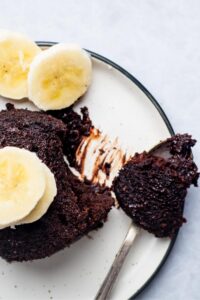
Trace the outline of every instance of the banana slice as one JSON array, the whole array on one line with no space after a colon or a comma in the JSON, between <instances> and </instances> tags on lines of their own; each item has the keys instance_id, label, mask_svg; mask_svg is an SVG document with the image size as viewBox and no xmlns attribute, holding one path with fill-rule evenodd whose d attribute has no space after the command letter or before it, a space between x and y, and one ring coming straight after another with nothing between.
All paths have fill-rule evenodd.
<instances>
[{"instance_id":1,"label":"banana slice","mask_svg":"<svg viewBox=\"0 0 200 300\"><path fill-rule=\"evenodd\" d=\"M42 217L47 211L50 205L53 201L57 193L57 189L55 180L54 176L50 170L45 164L44 166L45 176L46 182L46 186L44 194L36 206L30 214L23 219L19 221L17 225L30 223L34 222Z\"/></svg>"},{"instance_id":2,"label":"banana slice","mask_svg":"<svg viewBox=\"0 0 200 300\"><path fill-rule=\"evenodd\" d=\"M0 150L0 227L4 228L15 224L26 216L32 211L44 194L45 190L45 178L44 165L37 156L36 154L24 149L20 149L16 147L6 147Z\"/></svg>"},{"instance_id":3,"label":"banana slice","mask_svg":"<svg viewBox=\"0 0 200 300\"><path fill-rule=\"evenodd\" d=\"M8 31L4 30L0 30L0 95L10 98L15 99L21 99L28 96L27 83L27 78L30 64L36 55L42 51L34 42L30 40L25 36L21 34Z\"/></svg>"},{"instance_id":4,"label":"banana slice","mask_svg":"<svg viewBox=\"0 0 200 300\"><path fill-rule=\"evenodd\" d=\"M35 58L30 67L30 71L28 75L28 93L29 99L33 101L36 106L44 110L49 110L53 109L55 110L65 108L71 105L81 96L86 92L91 81L92 65L89 54L77 45L67 44L58 44L42 52Z\"/></svg>"}]
</instances>

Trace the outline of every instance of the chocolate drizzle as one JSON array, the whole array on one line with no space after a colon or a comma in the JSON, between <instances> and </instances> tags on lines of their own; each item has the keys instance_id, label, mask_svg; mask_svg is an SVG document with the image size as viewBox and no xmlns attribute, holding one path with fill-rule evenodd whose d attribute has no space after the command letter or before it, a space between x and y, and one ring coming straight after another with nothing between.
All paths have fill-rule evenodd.
<instances>
[{"instance_id":1,"label":"chocolate drizzle","mask_svg":"<svg viewBox=\"0 0 200 300\"><path fill-rule=\"evenodd\" d=\"M119 170L128 159L130 157L125 152L119 145L119 142L117 138L113 141L110 140L108 136L102 133L98 129L94 128L91 131L90 136L84 137L81 143L76 152L76 163L79 170L82 178L86 178L85 177L94 183L100 182L102 184L107 185L111 185L113 179L116 175Z\"/></svg>"},{"instance_id":2,"label":"chocolate drizzle","mask_svg":"<svg viewBox=\"0 0 200 300\"><path fill-rule=\"evenodd\" d=\"M112 142L109 137L101 132L93 126L87 108L85 107L81 109L81 115L74 111L73 106L66 109L55 111L46 112L61 120L66 124L67 130L66 137L64 143L64 152L71 167L75 167L80 174L80 179L87 179L94 183L99 183L103 185L111 185L112 181L121 167L125 164L130 157L130 155L126 154L124 150L122 150L119 144L118 137Z\"/></svg>"}]
</instances>

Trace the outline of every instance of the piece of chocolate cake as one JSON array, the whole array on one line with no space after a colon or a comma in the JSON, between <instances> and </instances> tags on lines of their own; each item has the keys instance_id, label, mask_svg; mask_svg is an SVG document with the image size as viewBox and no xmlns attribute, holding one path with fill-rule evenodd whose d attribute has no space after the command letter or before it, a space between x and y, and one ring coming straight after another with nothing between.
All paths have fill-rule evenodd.
<instances>
[{"instance_id":1,"label":"piece of chocolate cake","mask_svg":"<svg viewBox=\"0 0 200 300\"><path fill-rule=\"evenodd\" d=\"M67 157L69 162L71 166L76 167L76 151L78 148L80 144L83 137L88 136L89 136L93 127L89 114L88 109L85 107L81 108L81 115L80 115L73 110L73 106L60 110L50 111L46 112L58 119L62 120L66 125L68 129L66 138L64 142L64 152Z\"/></svg>"},{"instance_id":2,"label":"piece of chocolate cake","mask_svg":"<svg viewBox=\"0 0 200 300\"><path fill-rule=\"evenodd\" d=\"M197 142L188 135L177 135L162 143L166 149L162 151L168 151L168 158L161 157L158 150L162 150L159 146L149 153L136 154L124 167L119 173L119 175L115 180L113 186L118 202L122 208L133 220L135 224L145 229L159 237L173 237L181 225L186 221L183 214L184 201L187 193L187 189L192 184L196 186L199 175L197 171L197 167L193 161L191 153L191 147Z\"/></svg>"},{"instance_id":3,"label":"piece of chocolate cake","mask_svg":"<svg viewBox=\"0 0 200 300\"><path fill-rule=\"evenodd\" d=\"M21 148L25 148L31 151L36 152L40 159L48 166L55 176L57 187L57 194L53 202L44 216L39 220L30 224L16 226L16 228L8 228L0 230L0 256L9 261L25 261L43 258L51 255L69 245L93 229L98 228L106 218L113 204L113 200L108 190L102 187L78 180L71 172L64 160L63 153L63 142L68 130L67 126L62 122L44 113L18 109L8 106L9 110L0 112L0 147L11 146L15 146Z\"/></svg>"}]
</instances>

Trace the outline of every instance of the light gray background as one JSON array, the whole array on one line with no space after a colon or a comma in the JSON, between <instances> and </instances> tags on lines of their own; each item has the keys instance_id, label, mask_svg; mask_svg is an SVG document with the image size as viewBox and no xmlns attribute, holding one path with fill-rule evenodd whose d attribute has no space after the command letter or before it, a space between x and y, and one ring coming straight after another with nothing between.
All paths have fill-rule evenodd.
<instances>
[{"instance_id":1,"label":"light gray background","mask_svg":"<svg viewBox=\"0 0 200 300\"><path fill-rule=\"evenodd\" d=\"M124 67L144 84L160 103L168 116L176 132L190 132L199 142L194 151L196 161L200 166L200 122L199 118L200 112L200 0L194 0L106 0L27 0L0 0L0 28L12 29L26 33L34 40L59 41L75 42L84 47L104 55ZM189 223L181 230L173 250L167 262L154 280L137 299L144 300L171 300L200 299L199 285L200 281L200 207L199 190L192 188L189 193L185 209L185 214Z\"/></svg>"}]
</instances>

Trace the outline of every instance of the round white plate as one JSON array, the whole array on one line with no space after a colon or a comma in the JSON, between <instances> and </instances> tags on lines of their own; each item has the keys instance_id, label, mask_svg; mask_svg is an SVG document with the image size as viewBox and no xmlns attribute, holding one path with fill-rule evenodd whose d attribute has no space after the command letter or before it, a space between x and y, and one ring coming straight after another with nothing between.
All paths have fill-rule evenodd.
<instances>
[{"instance_id":1,"label":"round white plate","mask_svg":"<svg viewBox=\"0 0 200 300\"><path fill-rule=\"evenodd\" d=\"M125 236L130 224L130 220L123 211L113 208L103 228L90 233L91 238L85 237L64 250L49 258L32 262L7 264L4 260L0 259L0 299L7 300L26 299L33 300L38 299L47 300L51 299L58 300L93 300ZM154 99L138 81L118 66L95 53L91 53L93 57L93 81L88 93L76 106L77 110L84 105L88 107L91 118L95 126L115 139L117 135L123 147L128 148L133 152L147 150L151 148L161 140L165 139L171 135L173 131L165 115ZM166 239L158 239L143 230L133 246L127 258L112 292L111 299L116 300L127 299L137 294L149 281L164 261L172 246L173 241ZM17 107L25 107L34 108L29 102L15 102ZM0 99L0 109L4 108L6 100ZM52 43L40 43L41 46L48 46Z\"/></svg>"}]
</instances>

